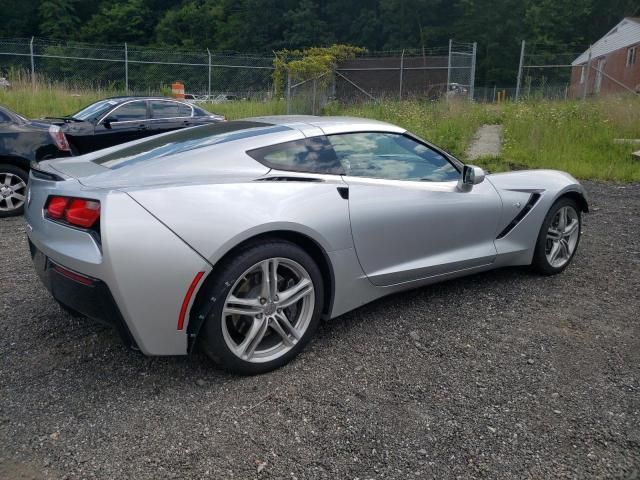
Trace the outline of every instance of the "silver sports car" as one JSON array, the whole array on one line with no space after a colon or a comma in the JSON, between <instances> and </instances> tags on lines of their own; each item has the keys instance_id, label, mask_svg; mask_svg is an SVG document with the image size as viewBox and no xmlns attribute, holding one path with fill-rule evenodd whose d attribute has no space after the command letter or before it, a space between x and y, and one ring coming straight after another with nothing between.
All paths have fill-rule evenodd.
<instances>
[{"instance_id":1,"label":"silver sports car","mask_svg":"<svg viewBox=\"0 0 640 480\"><path fill-rule=\"evenodd\" d=\"M235 372L251 374L269 371L290 361L311 338L321 318L333 318L385 295L468 274L510 265L530 265L543 274L560 273L571 261L581 237L581 213L588 209L584 188L564 172L541 170L486 175L481 168L465 165L437 147L396 126L360 118L290 116L255 118L196 127L133 142L79 157L41 162L31 170L26 212L30 248L38 274L55 299L69 311L115 325L128 345L150 355L183 355L200 346L217 364Z\"/></svg>"}]
</instances>

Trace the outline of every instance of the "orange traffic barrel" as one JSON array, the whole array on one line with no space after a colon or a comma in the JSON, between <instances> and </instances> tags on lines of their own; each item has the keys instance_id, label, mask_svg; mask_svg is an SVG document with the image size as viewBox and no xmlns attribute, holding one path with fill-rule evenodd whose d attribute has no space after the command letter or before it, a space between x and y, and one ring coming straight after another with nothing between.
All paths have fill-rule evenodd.
<instances>
[{"instance_id":1,"label":"orange traffic barrel","mask_svg":"<svg viewBox=\"0 0 640 480\"><path fill-rule=\"evenodd\" d=\"M184 99L185 97L185 88L183 83L179 82L175 82L171 85L173 97L179 99Z\"/></svg>"}]
</instances>

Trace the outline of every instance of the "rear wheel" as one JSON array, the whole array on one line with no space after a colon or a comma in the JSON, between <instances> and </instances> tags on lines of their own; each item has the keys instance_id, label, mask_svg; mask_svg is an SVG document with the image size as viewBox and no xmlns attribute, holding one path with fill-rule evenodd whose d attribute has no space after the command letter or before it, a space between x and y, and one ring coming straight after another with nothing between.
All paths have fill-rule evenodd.
<instances>
[{"instance_id":1,"label":"rear wheel","mask_svg":"<svg viewBox=\"0 0 640 480\"><path fill-rule=\"evenodd\" d=\"M18 167L6 164L0 164L0 218L22 214L24 210L28 178L28 173L24 170Z\"/></svg>"},{"instance_id":2,"label":"rear wheel","mask_svg":"<svg viewBox=\"0 0 640 480\"><path fill-rule=\"evenodd\" d=\"M301 351L313 335L319 322L323 296L322 276L318 267L311 257L297 245L284 241L270 241L249 247L224 264L207 291L212 307L203 327L200 344L206 354L222 367L235 373L254 374L266 372L285 365Z\"/></svg>"},{"instance_id":3,"label":"rear wheel","mask_svg":"<svg viewBox=\"0 0 640 480\"><path fill-rule=\"evenodd\" d=\"M569 198L561 198L551 207L544 221L539 234L533 259L532 266L538 272L547 275L552 275L562 272L570 263L577 250L581 234L581 218L580 209L576 202Z\"/></svg>"}]
</instances>

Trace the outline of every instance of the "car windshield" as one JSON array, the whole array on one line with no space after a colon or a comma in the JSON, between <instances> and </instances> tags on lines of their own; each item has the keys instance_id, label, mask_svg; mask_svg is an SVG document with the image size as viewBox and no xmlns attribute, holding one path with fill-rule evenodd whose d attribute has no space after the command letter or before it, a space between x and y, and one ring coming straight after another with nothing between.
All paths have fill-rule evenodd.
<instances>
[{"instance_id":1,"label":"car windshield","mask_svg":"<svg viewBox=\"0 0 640 480\"><path fill-rule=\"evenodd\" d=\"M92 104L79 111L70 117L78 120L87 121L96 120L101 117L111 109L119 103L114 100L103 100Z\"/></svg>"}]
</instances>

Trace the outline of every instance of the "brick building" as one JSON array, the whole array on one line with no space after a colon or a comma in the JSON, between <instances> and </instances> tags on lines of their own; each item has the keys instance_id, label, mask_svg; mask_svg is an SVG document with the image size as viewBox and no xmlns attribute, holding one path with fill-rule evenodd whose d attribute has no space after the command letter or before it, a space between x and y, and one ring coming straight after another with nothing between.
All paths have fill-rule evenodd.
<instances>
[{"instance_id":1,"label":"brick building","mask_svg":"<svg viewBox=\"0 0 640 480\"><path fill-rule=\"evenodd\" d=\"M624 19L591 47L591 67L588 72L589 50L583 53L572 62L572 67L570 89L570 96L574 98L582 97L586 87L586 95L594 95L629 92L625 87L640 93L640 18L633 18L629 17Z\"/></svg>"}]
</instances>

